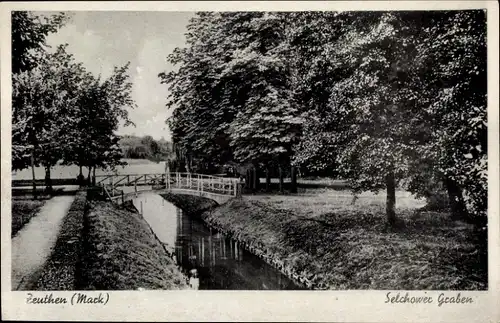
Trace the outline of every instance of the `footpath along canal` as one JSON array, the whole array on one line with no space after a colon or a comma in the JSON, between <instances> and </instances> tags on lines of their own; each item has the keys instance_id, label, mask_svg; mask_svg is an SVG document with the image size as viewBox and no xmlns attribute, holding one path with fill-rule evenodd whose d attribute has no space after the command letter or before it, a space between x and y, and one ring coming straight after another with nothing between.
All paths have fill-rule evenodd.
<instances>
[{"instance_id":1,"label":"footpath along canal","mask_svg":"<svg viewBox=\"0 0 500 323\"><path fill-rule=\"evenodd\" d=\"M64 217L70 208L75 196L56 196L47 201L40 210L37 216L31 219L16 235L12 240L12 290L30 290L36 282L39 277L40 270L50 255L56 242L60 227Z\"/></svg>"},{"instance_id":2,"label":"footpath along canal","mask_svg":"<svg viewBox=\"0 0 500 323\"><path fill-rule=\"evenodd\" d=\"M177 262L186 273L191 273L196 270L199 282L197 288L202 289L220 290L224 289L235 290L285 290L302 289L291 280L261 259L242 248L238 242L210 228L200 219L194 218L169 202L159 195L152 192L143 192L133 199L134 206L141 212L141 203L143 216L159 239L170 248L170 252L174 255Z\"/></svg>"}]
</instances>

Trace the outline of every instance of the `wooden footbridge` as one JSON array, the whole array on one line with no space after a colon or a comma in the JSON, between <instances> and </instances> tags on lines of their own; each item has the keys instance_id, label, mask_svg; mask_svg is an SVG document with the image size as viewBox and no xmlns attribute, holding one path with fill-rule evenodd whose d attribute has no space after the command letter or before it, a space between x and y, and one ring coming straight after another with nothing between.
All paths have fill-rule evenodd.
<instances>
[{"instance_id":1,"label":"wooden footbridge","mask_svg":"<svg viewBox=\"0 0 500 323\"><path fill-rule=\"evenodd\" d=\"M166 173L146 174L126 174L98 175L95 179L96 185L102 187L108 199L116 203L123 203L126 199L145 191L156 191L160 193L163 191L200 196L212 199L221 204L225 202L229 199L241 195L241 189L239 179L193 173L167 172Z\"/></svg>"}]
</instances>

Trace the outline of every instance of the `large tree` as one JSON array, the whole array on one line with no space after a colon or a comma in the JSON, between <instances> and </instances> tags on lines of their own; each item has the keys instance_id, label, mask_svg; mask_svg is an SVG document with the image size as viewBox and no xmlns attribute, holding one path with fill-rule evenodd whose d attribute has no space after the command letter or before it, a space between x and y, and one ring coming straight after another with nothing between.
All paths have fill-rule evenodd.
<instances>
[{"instance_id":1,"label":"large tree","mask_svg":"<svg viewBox=\"0 0 500 323\"><path fill-rule=\"evenodd\" d=\"M34 83L43 81L38 78L44 73L41 70L37 71L31 76L27 74L17 75L23 72L28 72L36 67L46 59L46 37L51 33L55 32L68 21L68 16L63 13L43 17L26 11L13 11L11 15L12 66L13 98L13 122L12 169L18 169L23 168L30 164L33 169L33 190L35 194L36 188L34 175L35 157L35 151L41 149L35 145L35 136L30 128L39 121L34 119L33 108L33 97L39 94L32 92L28 93L26 100L31 101L27 104L31 107L31 112L23 111L24 107L14 105L22 99L13 97L23 91L23 88L38 88L41 84L35 85ZM20 112L20 116L15 114Z\"/></svg>"},{"instance_id":2,"label":"large tree","mask_svg":"<svg viewBox=\"0 0 500 323\"><path fill-rule=\"evenodd\" d=\"M69 130L65 148L64 160L65 164L74 164L80 167L80 178L83 178L82 168L87 166L89 176L96 167L114 169L114 167L121 164L122 151L119 145L119 138L115 133L121 121L127 126L133 124L128 117L128 109L136 106L131 95L132 84L129 79L128 70L129 63L121 67L116 67L111 76L103 81L99 78L95 78L91 74L87 74L81 87L78 99L70 114L70 119L67 125Z\"/></svg>"},{"instance_id":3,"label":"large tree","mask_svg":"<svg viewBox=\"0 0 500 323\"><path fill-rule=\"evenodd\" d=\"M168 107L176 107L169 122L177 157L185 164L190 165L194 154L203 163L223 163L231 159L232 153L228 145L229 140L225 131L227 123L234 111L219 103L223 100L222 87L217 80L220 73L220 64L229 57L230 53L229 43L224 41L224 35L218 30L222 21L219 14L213 13L200 13L190 21L186 38L187 44L185 48L176 48L172 54L168 56L168 61L178 66L177 70L167 73L160 73L161 82L169 85Z\"/></svg>"},{"instance_id":4,"label":"large tree","mask_svg":"<svg viewBox=\"0 0 500 323\"><path fill-rule=\"evenodd\" d=\"M290 73L286 55L286 48L283 44L286 38L286 16L278 13L246 12L234 13L199 13L188 26L187 47L180 49L176 49L169 59L171 63L179 65L179 69L167 74L159 74L163 82L169 84L170 95L168 107L176 107L169 122L176 146L183 149L185 156L193 155L204 160L222 163L235 159L240 162L268 165L273 160L289 164L291 147L299 132L301 120L290 90Z\"/></svg>"},{"instance_id":5,"label":"large tree","mask_svg":"<svg viewBox=\"0 0 500 323\"><path fill-rule=\"evenodd\" d=\"M69 129L67 126L71 120L69 116L71 110L77 102L79 85L82 80L83 69L81 65L74 62L72 56L65 51L65 46L61 46L53 53L45 53L39 57L39 62L36 67L13 75L12 121L13 125L13 169L21 169L27 167L29 162L28 155L33 158L33 164L44 166L46 173L45 177L47 190L51 191L52 187L51 182L50 169L63 157L63 146L59 143L67 137Z\"/></svg>"},{"instance_id":6,"label":"large tree","mask_svg":"<svg viewBox=\"0 0 500 323\"><path fill-rule=\"evenodd\" d=\"M420 156L432 161L434 176L443 182L448 194L452 212L455 217L482 222L486 219L487 199L487 112L486 43L486 13L481 10L470 10L468 11L452 11L441 13L425 31L425 36L420 45L423 53L420 57L427 60L427 68L421 76L425 86L418 100L428 102L425 112L429 121L427 130L429 139L419 152Z\"/></svg>"},{"instance_id":7,"label":"large tree","mask_svg":"<svg viewBox=\"0 0 500 323\"><path fill-rule=\"evenodd\" d=\"M263 163L269 172L269 167L272 162L276 161L280 169L285 165L289 165L293 145L299 139L302 121L299 114L299 110L294 100L291 81L291 71L288 59L289 51L286 42L286 34L287 23L286 14L274 13L264 13L260 16L253 18L246 23L252 41L244 48L234 52L232 60L226 63L220 79L238 80L237 85L245 98L241 107L229 127L229 132L234 153L236 159L242 162ZM284 172L280 171L281 179Z\"/></svg>"},{"instance_id":8,"label":"large tree","mask_svg":"<svg viewBox=\"0 0 500 323\"><path fill-rule=\"evenodd\" d=\"M481 204L486 195L485 176L486 118L485 91L485 42L484 13L477 11L465 12L405 12L345 13L337 15L338 23L332 24L343 26L339 39L324 46L324 52L328 53L330 74L325 77L325 71L312 70L312 74L320 76L330 86L328 104L313 105L306 122L304 140L298 145L297 162L313 162L318 166L334 165L356 190L387 189L387 214L390 224L395 222L395 188L401 180L409 181L409 190L421 194L441 180L447 186L454 213L464 213L463 185L467 182L473 192L468 195L472 203ZM306 85L314 77L303 80Z\"/></svg>"}]
</instances>

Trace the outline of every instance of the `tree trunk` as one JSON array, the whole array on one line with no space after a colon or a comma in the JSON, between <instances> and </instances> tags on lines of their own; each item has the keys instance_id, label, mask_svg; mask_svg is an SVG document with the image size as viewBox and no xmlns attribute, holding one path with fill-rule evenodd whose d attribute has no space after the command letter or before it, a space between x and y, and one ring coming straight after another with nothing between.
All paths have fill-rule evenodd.
<instances>
[{"instance_id":1,"label":"tree trunk","mask_svg":"<svg viewBox=\"0 0 500 323\"><path fill-rule=\"evenodd\" d=\"M295 166L291 166L291 193L297 193L297 179L296 168Z\"/></svg>"},{"instance_id":2,"label":"tree trunk","mask_svg":"<svg viewBox=\"0 0 500 323\"><path fill-rule=\"evenodd\" d=\"M250 169L249 170L249 186L252 191L254 191L254 169L252 168Z\"/></svg>"},{"instance_id":3,"label":"tree trunk","mask_svg":"<svg viewBox=\"0 0 500 323\"><path fill-rule=\"evenodd\" d=\"M50 166L45 166L45 180L46 192L49 194L51 194L53 190L51 177L50 174Z\"/></svg>"},{"instance_id":4,"label":"tree trunk","mask_svg":"<svg viewBox=\"0 0 500 323\"><path fill-rule=\"evenodd\" d=\"M178 172L185 172L186 170L186 164L181 161L179 161L178 168Z\"/></svg>"},{"instance_id":5,"label":"tree trunk","mask_svg":"<svg viewBox=\"0 0 500 323\"><path fill-rule=\"evenodd\" d=\"M31 160L32 176L33 180L32 184L33 188L33 198L36 199L37 199L36 184L35 170L34 161L34 148L31 155Z\"/></svg>"},{"instance_id":6,"label":"tree trunk","mask_svg":"<svg viewBox=\"0 0 500 323\"><path fill-rule=\"evenodd\" d=\"M185 161L185 163L186 167L185 165L186 171L187 173L191 173L191 164L189 156L186 156Z\"/></svg>"},{"instance_id":7,"label":"tree trunk","mask_svg":"<svg viewBox=\"0 0 500 323\"><path fill-rule=\"evenodd\" d=\"M270 190L271 179L269 165L267 165L266 168L266 192L269 192Z\"/></svg>"},{"instance_id":8,"label":"tree trunk","mask_svg":"<svg viewBox=\"0 0 500 323\"><path fill-rule=\"evenodd\" d=\"M257 166L254 166L253 171L253 188L256 192L259 188L259 186L260 182L258 170Z\"/></svg>"},{"instance_id":9,"label":"tree trunk","mask_svg":"<svg viewBox=\"0 0 500 323\"><path fill-rule=\"evenodd\" d=\"M280 193L284 193L283 176L283 172L282 167L280 164L278 168L279 170L279 191Z\"/></svg>"},{"instance_id":10,"label":"tree trunk","mask_svg":"<svg viewBox=\"0 0 500 323\"><path fill-rule=\"evenodd\" d=\"M91 176L92 166L89 166L88 169L87 184L88 186L91 182Z\"/></svg>"},{"instance_id":11,"label":"tree trunk","mask_svg":"<svg viewBox=\"0 0 500 323\"><path fill-rule=\"evenodd\" d=\"M81 165L79 165L79 176L78 174L77 179L78 185L82 186L83 184L84 177L83 172L83 166Z\"/></svg>"},{"instance_id":12,"label":"tree trunk","mask_svg":"<svg viewBox=\"0 0 500 323\"><path fill-rule=\"evenodd\" d=\"M461 189L453 179L446 177L445 180L445 185L448 193L449 201L453 219L467 219L467 211L463 197L463 193Z\"/></svg>"},{"instance_id":13,"label":"tree trunk","mask_svg":"<svg viewBox=\"0 0 500 323\"><path fill-rule=\"evenodd\" d=\"M246 173L245 182L245 186L247 190L250 190L251 188L251 176L250 169L247 169Z\"/></svg>"},{"instance_id":14,"label":"tree trunk","mask_svg":"<svg viewBox=\"0 0 500 323\"><path fill-rule=\"evenodd\" d=\"M96 168L94 165L93 170L92 185L95 186L96 184L96 176L95 171L96 173Z\"/></svg>"},{"instance_id":15,"label":"tree trunk","mask_svg":"<svg viewBox=\"0 0 500 323\"><path fill-rule=\"evenodd\" d=\"M395 206L396 202L395 189L395 180L394 173L392 170L386 177L387 200L386 201L386 211L388 223L391 225L394 225L396 221Z\"/></svg>"}]
</instances>

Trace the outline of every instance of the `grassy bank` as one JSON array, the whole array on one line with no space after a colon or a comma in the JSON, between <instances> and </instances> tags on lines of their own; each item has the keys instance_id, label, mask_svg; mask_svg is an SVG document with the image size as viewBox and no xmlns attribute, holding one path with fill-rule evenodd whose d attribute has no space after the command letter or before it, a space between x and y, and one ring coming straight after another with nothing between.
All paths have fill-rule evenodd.
<instances>
[{"instance_id":1,"label":"grassy bank","mask_svg":"<svg viewBox=\"0 0 500 323\"><path fill-rule=\"evenodd\" d=\"M40 199L36 200L25 198L18 198L12 199L12 219L11 223L12 223L11 237L14 237L20 229L30 221L33 217L37 215L40 209L44 204L47 199Z\"/></svg>"},{"instance_id":2,"label":"grassy bank","mask_svg":"<svg viewBox=\"0 0 500 323\"><path fill-rule=\"evenodd\" d=\"M348 192L324 189L310 191L298 196L245 196L241 199L235 199L202 215L205 221L245 243L250 250L266 259L287 274L302 281L311 288L326 289L438 289L471 290L487 288L486 247L486 231L477 233L471 225L451 220L448 213L427 212L415 213L416 209L422 206L422 202L414 199L408 193L398 192L398 215L400 220L397 228L388 228L385 224L385 201L383 196L366 193L355 199Z\"/></svg>"},{"instance_id":3,"label":"grassy bank","mask_svg":"<svg viewBox=\"0 0 500 323\"><path fill-rule=\"evenodd\" d=\"M83 220L86 209L87 198L87 194L85 190L80 190L77 194L67 214L64 219L53 251L41 271L40 277L34 289L37 290L75 290L77 287L77 282L79 263L81 259Z\"/></svg>"},{"instance_id":4,"label":"grassy bank","mask_svg":"<svg viewBox=\"0 0 500 323\"><path fill-rule=\"evenodd\" d=\"M107 202L93 202L85 218L84 224L83 255L79 289L88 290L134 290L139 288L148 289L187 289L186 279L169 256L160 241L155 237L146 221L129 207L116 207Z\"/></svg>"},{"instance_id":5,"label":"grassy bank","mask_svg":"<svg viewBox=\"0 0 500 323\"><path fill-rule=\"evenodd\" d=\"M202 197L189 195L185 194L173 194L168 192L166 193L160 194L162 197L187 213L193 216L200 216L204 212L213 208L219 205L214 201L210 199Z\"/></svg>"}]
</instances>

